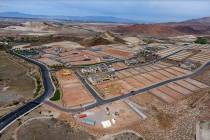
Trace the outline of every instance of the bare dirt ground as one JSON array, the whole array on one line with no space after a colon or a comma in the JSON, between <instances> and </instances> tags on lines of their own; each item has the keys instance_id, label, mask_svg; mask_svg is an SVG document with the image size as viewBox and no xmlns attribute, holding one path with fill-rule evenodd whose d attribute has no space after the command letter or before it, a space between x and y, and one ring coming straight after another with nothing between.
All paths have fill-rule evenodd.
<instances>
[{"instance_id":1,"label":"bare dirt ground","mask_svg":"<svg viewBox=\"0 0 210 140\"><path fill-rule=\"evenodd\" d=\"M132 54L128 52L119 50L112 48L106 48L104 51L106 54L117 57L122 58L128 58L132 57Z\"/></svg>"},{"instance_id":2,"label":"bare dirt ground","mask_svg":"<svg viewBox=\"0 0 210 140\"><path fill-rule=\"evenodd\" d=\"M62 101L64 106L69 107L73 107L89 103L94 101L93 97L88 92L82 85L78 79L77 78L75 74L71 71L69 72L72 74L64 76L63 74L63 70L56 72L56 76L59 82L60 86L62 90Z\"/></svg>"},{"instance_id":3,"label":"bare dirt ground","mask_svg":"<svg viewBox=\"0 0 210 140\"><path fill-rule=\"evenodd\" d=\"M41 58L37 60L49 66L60 65L62 64L54 60L44 57L45 58Z\"/></svg>"},{"instance_id":4,"label":"bare dirt ground","mask_svg":"<svg viewBox=\"0 0 210 140\"><path fill-rule=\"evenodd\" d=\"M117 134L109 135L107 135L101 138L98 139L101 140L143 140L143 138L134 132L130 131L124 131L126 132L121 132Z\"/></svg>"},{"instance_id":5,"label":"bare dirt ground","mask_svg":"<svg viewBox=\"0 0 210 140\"><path fill-rule=\"evenodd\" d=\"M19 129L18 134L18 139L16 140L30 140L34 139L39 140L79 140L95 140L95 138L87 133L86 132L74 129L67 124L63 122L56 119L40 119L38 120L34 120L26 124Z\"/></svg>"},{"instance_id":6,"label":"bare dirt ground","mask_svg":"<svg viewBox=\"0 0 210 140\"><path fill-rule=\"evenodd\" d=\"M194 77L195 80L205 83L206 85L210 85L210 79L209 81L210 77L210 66L208 67L207 67L205 71L198 75Z\"/></svg>"},{"instance_id":7,"label":"bare dirt ground","mask_svg":"<svg viewBox=\"0 0 210 140\"><path fill-rule=\"evenodd\" d=\"M96 136L99 138L103 136L112 134L115 135L115 134L125 130L129 130L130 128L130 124L131 124L139 120L139 119L138 115L129 108L124 102L119 101L106 105L97 107L93 109L89 110L83 113L89 114L87 115L87 119L92 119L90 120L96 121L96 125L94 126L89 125L82 123L78 117L74 116L72 116L66 113L62 113L59 118L60 119L66 122L73 127L77 128L81 128L81 129L86 131L91 134ZM101 122L104 121L112 119L110 118L114 118L116 122L115 123L114 125L112 122L112 126L107 128L103 128ZM108 106L110 114L107 114L106 110ZM118 115L114 114L117 113Z\"/></svg>"},{"instance_id":8,"label":"bare dirt ground","mask_svg":"<svg viewBox=\"0 0 210 140\"><path fill-rule=\"evenodd\" d=\"M173 104L166 104L161 101L152 95L147 93L141 95L135 96L130 100L132 100L140 105L143 109L143 111L146 115L148 119L143 120L132 118L136 115L131 112L129 113L127 108L120 103L113 103L109 106L110 110L123 108L121 114L120 112L119 118L122 117L121 119L116 119L116 126L113 126L113 128L105 129L95 128L86 126L82 126L89 132L101 136L108 134L112 134L118 132L122 130L130 129L135 131L142 135L145 139L152 140L170 140L179 139L190 140L194 139L195 135L195 123L198 117L204 114L209 114L209 110L207 106L207 102L203 102L199 103L196 107L192 107L192 103L193 104L209 90L204 90L193 94ZM76 121L70 120L71 124ZM81 124L77 124L77 126L81 127ZM122 138L121 135L119 139Z\"/></svg>"},{"instance_id":9,"label":"bare dirt ground","mask_svg":"<svg viewBox=\"0 0 210 140\"><path fill-rule=\"evenodd\" d=\"M0 134L0 139L3 140L34 140L32 139L41 140L75 140L129 140L142 140L140 135L132 131L123 131L119 130L119 132L113 132L106 136L98 135L94 132L90 133L87 130L84 126L76 123L73 116L67 113L60 112L46 105L43 105L32 112L24 116L20 119L19 119L14 123L1 135ZM120 107L125 109L125 106ZM111 108L112 110L115 108ZM122 112L121 115L123 115L124 116ZM52 117L51 115L53 115L53 119Z\"/></svg>"},{"instance_id":10,"label":"bare dirt ground","mask_svg":"<svg viewBox=\"0 0 210 140\"><path fill-rule=\"evenodd\" d=\"M67 49L73 49L80 48L84 48L84 46L82 46L78 43L70 41L62 41L60 42L55 42L47 44L43 44L42 46L51 47L59 47Z\"/></svg>"},{"instance_id":11,"label":"bare dirt ground","mask_svg":"<svg viewBox=\"0 0 210 140\"><path fill-rule=\"evenodd\" d=\"M72 114L67 113L63 113L56 119L36 119L25 124L17 132L17 140L44 139L63 140L72 138L74 140L80 140L97 139L91 135L103 136L103 135L116 133L125 130L130 129L141 134L145 139L152 140L172 140L176 139L185 140L191 140L195 138L195 123L198 117L206 114L210 114L209 105L209 101L202 102L193 107L192 104L199 101L200 97L208 92L208 89L204 90L198 90L193 94L185 97L171 104L166 104L156 97L149 93L135 96L130 99L141 106L143 111L147 117L145 120L140 120L136 113L129 108L123 101L114 102L105 106L97 107L90 111L94 112L96 117L101 120L103 114L99 112L105 112L107 106L112 110L119 113L119 116L116 115L116 123L113 127L103 130L101 124L93 127L82 124L75 119ZM27 69L8 61L3 60L1 57L5 55L0 54L0 70L3 69L0 73L0 100L0 105L4 105L10 101L13 105L19 99L24 100L30 98L32 94L28 95L28 93L33 93L33 80L26 76ZM86 43L84 38L97 34L81 28L79 29L69 25L62 28L56 27L55 28L48 25L37 24L24 26L31 26L26 28L19 27L19 31L13 31L16 33L33 34L31 35L46 34L42 31L45 27L51 33L66 35L79 36L80 42L76 43L68 42L58 42L50 45L54 47L59 47L63 45L64 48L78 48L82 47L78 43L81 43L83 39L84 46L90 46L99 45L104 42L107 43L107 39L101 36L90 38ZM120 73L122 77L125 76L130 77L132 74L134 79L127 79L124 81L108 83L99 86L103 92L107 94L106 96L120 95L127 92L125 91L133 90L133 88L141 86L137 80L140 79L146 84L158 81L159 77L162 79L161 73L156 73L154 77L151 77L150 73L142 75L138 75L137 71L128 70ZM67 106L73 106L92 101L92 99L87 92L79 83L78 81L74 82L76 78L69 77L61 82L61 87L63 90L62 101ZM11 137L14 133L14 130L28 119L43 116L43 114L38 112L39 108L17 121L11 128L8 133L4 133L0 139L2 140L15 139ZM112 47L106 46L102 52L120 57L130 57L131 53L126 49L125 50L120 47ZM124 133L126 134L117 134L116 137L110 137L105 140L141 140L132 134ZM184 74L184 71L174 71L175 67L166 71L162 70L162 74L166 77L174 76ZM209 85L209 69L200 76L194 78ZM112 29L113 31L127 33L127 28L135 34L136 29L140 29L138 25L135 25L126 27L122 30ZM84 64L92 62L98 62L93 53L86 52L86 55L93 60L89 62L81 60L72 64ZM142 70L149 71L154 68L143 68ZM161 89L172 94L166 87ZM75 56L71 58L67 58L66 61L72 61ZM119 65L115 68L121 68L126 66ZM44 113L51 114L52 109ZM135 40L130 37L131 41L135 44ZM190 89L195 87L187 85ZM182 80L180 84L184 85ZM106 120L107 115L104 115ZM136 42L138 44L137 39Z\"/></svg>"},{"instance_id":12,"label":"bare dirt ground","mask_svg":"<svg viewBox=\"0 0 210 140\"><path fill-rule=\"evenodd\" d=\"M6 107L19 104L19 103L30 99L33 98L35 85L34 80L27 74L29 69L33 67L34 66L21 62L20 61L13 58L11 59L9 55L4 52L0 52L0 98L0 107Z\"/></svg>"},{"instance_id":13,"label":"bare dirt ground","mask_svg":"<svg viewBox=\"0 0 210 140\"><path fill-rule=\"evenodd\" d=\"M19 119L5 130L0 136L0 140L35 140L33 139L40 140L90 140L95 140L96 138L90 134L89 134L83 129L70 126L67 122L59 118L56 118L62 113L46 106L44 105L40 107L39 107L28 114L27 114L20 119ZM69 118L72 116L68 114Z\"/></svg>"},{"instance_id":14,"label":"bare dirt ground","mask_svg":"<svg viewBox=\"0 0 210 140\"><path fill-rule=\"evenodd\" d=\"M118 63L112 63L112 67L116 70L123 69L123 68L127 68L127 67L124 63L120 62L116 62Z\"/></svg>"},{"instance_id":15,"label":"bare dirt ground","mask_svg":"<svg viewBox=\"0 0 210 140\"><path fill-rule=\"evenodd\" d=\"M38 35L42 36L43 35L47 35L55 33L56 32L52 30L52 27L51 27L45 23L43 22L27 22L23 23L19 26L9 26L3 29L4 30L9 31L13 32L11 31L15 31L19 32L18 31L22 32L22 34L27 35Z\"/></svg>"},{"instance_id":16,"label":"bare dirt ground","mask_svg":"<svg viewBox=\"0 0 210 140\"><path fill-rule=\"evenodd\" d=\"M104 84L100 84L96 85L96 88L99 92L102 98L103 97L105 99L113 98L113 97L117 96L122 95L122 91L123 87L122 86L119 82L115 81L109 81L107 82L102 83Z\"/></svg>"},{"instance_id":17,"label":"bare dirt ground","mask_svg":"<svg viewBox=\"0 0 210 140\"><path fill-rule=\"evenodd\" d=\"M191 140L195 138L195 128L197 117L201 116L204 114L209 114L208 103L206 102L202 102L198 103L195 107L192 107L192 103L193 104L198 100L205 94L208 92L208 88L207 90L199 91L189 96L188 96L184 99L172 104L166 104L162 102L158 99L156 98L152 95L147 93L145 94L139 95L132 97L132 100L139 104L145 109L144 112L147 116L147 119L142 121L137 121L131 124L130 125L130 129L140 133L144 138L150 140L150 139L159 140L171 140L178 139Z\"/></svg>"},{"instance_id":18,"label":"bare dirt ground","mask_svg":"<svg viewBox=\"0 0 210 140\"><path fill-rule=\"evenodd\" d=\"M90 117L92 120L96 120L97 123L95 127L93 128L90 127L90 129L94 130L97 132L101 132L105 134L116 133L123 130L122 128L126 128L127 127L129 123L139 120L139 119L138 115L123 102L119 101L117 101L110 104L109 104L95 108L96 109L88 110L93 113L94 113L94 117ZM116 122L111 127L104 129L103 128L101 124L101 121L105 121L110 119L113 118L114 118ZM109 111L111 115L107 115L106 110L107 106L109 109ZM105 111L105 114L103 114L103 111ZM116 112L119 115L115 115ZM87 125L82 124L85 126ZM87 117L89 118L89 116Z\"/></svg>"}]
</instances>

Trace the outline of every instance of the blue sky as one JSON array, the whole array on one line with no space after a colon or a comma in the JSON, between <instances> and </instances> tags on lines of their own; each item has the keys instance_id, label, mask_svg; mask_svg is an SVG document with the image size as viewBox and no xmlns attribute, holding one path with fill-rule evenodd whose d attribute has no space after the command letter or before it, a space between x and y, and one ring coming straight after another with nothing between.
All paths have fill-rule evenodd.
<instances>
[{"instance_id":1,"label":"blue sky","mask_svg":"<svg viewBox=\"0 0 210 140\"><path fill-rule=\"evenodd\" d=\"M28 14L51 15L55 15L78 16L112 16L122 18L130 19L138 21L149 22L157 22L176 21L180 21L188 19L203 17L210 16L210 0L0 0L0 12L20 12Z\"/></svg>"}]
</instances>

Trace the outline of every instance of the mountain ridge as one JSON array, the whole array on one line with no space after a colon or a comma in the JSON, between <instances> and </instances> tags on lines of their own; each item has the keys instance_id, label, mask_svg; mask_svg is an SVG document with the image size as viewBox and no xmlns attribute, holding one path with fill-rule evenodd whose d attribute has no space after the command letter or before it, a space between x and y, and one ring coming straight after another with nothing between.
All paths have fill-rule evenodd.
<instances>
[{"instance_id":1,"label":"mountain ridge","mask_svg":"<svg viewBox=\"0 0 210 140\"><path fill-rule=\"evenodd\" d=\"M67 16L57 15L53 16L43 15L36 15L28 14L17 12L3 12L1 13L0 14L0 18L21 18L38 19L55 20L59 20L81 22L96 22L119 23L136 23L138 22L130 19L128 19L121 18L110 16Z\"/></svg>"}]
</instances>

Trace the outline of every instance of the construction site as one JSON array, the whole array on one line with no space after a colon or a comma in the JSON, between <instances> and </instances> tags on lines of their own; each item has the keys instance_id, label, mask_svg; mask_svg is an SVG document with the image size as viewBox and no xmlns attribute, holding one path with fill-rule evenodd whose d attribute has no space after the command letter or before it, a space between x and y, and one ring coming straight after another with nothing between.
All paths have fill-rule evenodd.
<instances>
[{"instance_id":1,"label":"construction site","mask_svg":"<svg viewBox=\"0 0 210 140\"><path fill-rule=\"evenodd\" d=\"M79 110L74 115L75 121L82 125L91 131L103 132L104 133L125 128L140 120L141 122L155 116L153 113L158 111L148 104L153 101L155 108L164 105L170 106L186 100L194 94L207 91L210 86L206 83L191 76L186 76L192 74L209 60L209 45L205 45L191 44L178 46L171 44L165 44L157 43L139 46L131 46L117 44L111 45L101 45L90 47L86 47L73 42L63 41L65 42L56 42L39 46L30 46L24 47L30 50L36 50L38 53L28 56L46 64L52 68L56 66L62 66L62 69L56 69L55 75L58 82L61 93L61 98L58 102L53 102L46 104L64 111ZM94 108L86 109L92 106L98 106ZM22 46L20 49L25 50ZM123 98L128 96L130 98ZM117 98L121 99L115 101ZM96 104L102 104L99 106ZM129 121L125 121L127 118Z\"/></svg>"},{"instance_id":2,"label":"construction site","mask_svg":"<svg viewBox=\"0 0 210 140\"><path fill-rule=\"evenodd\" d=\"M85 104L91 103L94 102L94 99L91 95L85 88L81 83L79 80L72 71L63 69L65 70L63 70L56 72L56 76L58 80L62 93L61 102L62 100L62 105L65 107L79 107Z\"/></svg>"},{"instance_id":3,"label":"construction site","mask_svg":"<svg viewBox=\"0 0 210 140\"><path fill-rule=\"evenodd\" d=\"M26 59L47 67L45 71L52 75L52 79L46 81L54 84L55 92L46 100L42 102L43 106L46 110L41 110L38 116L55 118L61 120L75 128L81 128L92 135L100 137L109 134L115 134L126 131L131 131L140 134L140 136L146 139L156 139L157 136L159 140L180 139L192 140L196 134L205 137L208 121L202 118L208 118L209 105L208 102L210 100L209 91L210 82L209 77L210 67L209 69L210 49L210 44L198 44L193 41L197 38L193 36L180 36L164 39L140 36L130 36L106 32L94 33L81 28L80 31L85 33L80 38L52 40L48 42L28 43L23 43L15 45L10 51ZM0 88L5 89L3 82L0 81ZM74 31L79 29L72 26ZM15 27L15 30L24 28ZM200 131L195 130L196 126ZM83 25L88 27L89 25Z\"/></svg>"}]
</instances>

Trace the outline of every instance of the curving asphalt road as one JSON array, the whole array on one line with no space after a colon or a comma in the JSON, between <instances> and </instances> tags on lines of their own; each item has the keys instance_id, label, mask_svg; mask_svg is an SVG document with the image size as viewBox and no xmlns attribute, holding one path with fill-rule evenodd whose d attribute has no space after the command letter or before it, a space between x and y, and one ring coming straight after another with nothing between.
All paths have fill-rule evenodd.
<instances>
[{"instance_id":1,"label":"curving asphalt road","mask_svg":"<svg viewBox=\"0 0 210 140\"><path fill-rule=\"evenodd\" d=\"M96 100L96 102L92 104L84 106L85 107L71 108L64 108L53 103L48 101L45 101L45 105L46 104L59 110L66 112L73 112L71 113L79 112L91 109L100 105L102 105L110 103L118 100L122 100L135 95L140 94L141 94L147 91L158 87L169 83L172 82L180 80L191 77L195 75L197 75L203 72L207 66L208 67L210 65L210 61L208 61L196 70L189 74L183 76L179 76L174 78L159 82L160 83L155 83L146 87L142 88L132 92L120 96L114 97L110 99L105 100L100 97L93 88L89 85L85 79L81 77L81 76L77 71L76 74L83 84L90 92L92 95ZM183 50L179 50L173 53L163 57L164 58L162 58L158 60L162 60L177 53L182 51Z\"/></svg>"},{"instance_id":2,"label":"curving asphalt road","mask_svg":"<svg viewBox=\"0 0 210 140\"><path fill-rule=\"evenodd\" d=\"M21 107L14 111L0 118L0 133L1 133L10 125L17 119L29 112L31 111L42 104L43 102L44 101L51 97L55 90L53 82L52 82L50 73L47 67L43 64L29 58L17 54L12 51L10 53L19 57L25 60L38 66L39 66L41 73L43 84L45 90L43 94L34 100L27 103Z\"/></svg>"},{"instance_id":3,"label":"curving asphalt road","mask_svg":"<svg viewBox=\"0 0 210 140\"><path fill-rule=\"evenodd\" d=\"M208 61L208 62L204 64L199 68L195 71L189 74L182 76L181 76L171 79L159 82L140 89L129 93L109 99L105 100L101 99L95 103L85 106L81 108L80 107L78 108L70 109L64 108L47 101L45 101L45 104L49 105L55 108L65 112L73 112L71 113L79 112L91 109L100 105L102 105L110 103L115 101L122 100L135 95L140 94L141 94L147 91L158 87L169 83L172 82L180 80L191 77L197 75L201 73L205 70L206 67L210 66L210 61ZM95 97L94 94L93 96Z\"/></svg>"},{"instance_id":4,"label":"curving asphalt road","mask_svg":"<svg viewBox=\"0 0 210 140\"><path fill-rule=\"evenodd\" d=\"M76 112L83 111L102 105L113 102L114 101L120 100L142 93L146 91L160 86L171 82L187 78L200 73L208 66L210 65L210 61L201 66L201 67L192 73L187 75L178 77L160 82L138 90L132 92L127 94L112 98L111 99L103 100L89 84L76 72L76 74L80 80L89 91L96 100L96 102L92 104L85 106L81 108L67 109L60 107L47 101L52 95L54 93L55 89L54 85L51 79L50 71L49 70L45 65L41 63L26 57L17 54L13 52L10 53L14 55L15 55L25 60L38 66L39 66L41 72L43 84L45 90L43 94L39 97L34 100L27 103L21 107L14 111L0 118L0 133L1 133L10 125L17 119L39 106L44 102L49 105L56 108L66 112ZM178 51L162 58L159 61L164 59L181 51L183 50L178 50Z\"/></svg>"}]
</instances>

